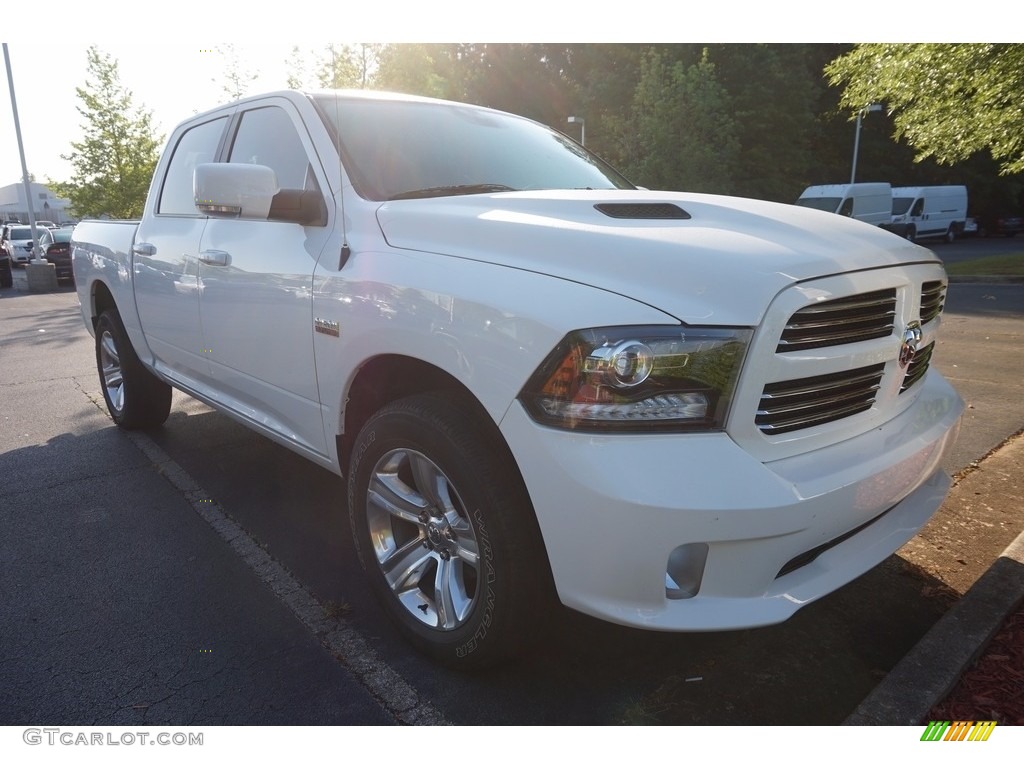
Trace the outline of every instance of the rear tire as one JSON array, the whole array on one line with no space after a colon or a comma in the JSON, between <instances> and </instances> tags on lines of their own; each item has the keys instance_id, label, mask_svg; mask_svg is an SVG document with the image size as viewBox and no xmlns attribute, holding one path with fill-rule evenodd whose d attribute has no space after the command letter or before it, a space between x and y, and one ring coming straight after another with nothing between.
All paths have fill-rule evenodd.
<instances>
[{"instance_id":1,"label":"rear tire","mask_svg":"<svg viewBox=\"0 0 1024 768\"><path fill-rule=\"evenodd\" d=\"M116 424L125 429L137 429L158 426L164 423L168 417L171 405L172 387L157 378L142 365L134 350L116 310L108 309L99 316L95 330L97 368L104 397L109 413Z\"/></svg>"},{"instance_id":2,"label":"rear tire","mask_svg":"<svg viewBox=\"0 0 1024 768\"><path fill-rule=\"evenodd\" d=\"M479 669L520 654L541 635L555 595L544 547L529 498L509 455L480 426L480 416L453 401L454 397L436 393L407 397L387 405L370 418L357 437L352 452L348 484L348 508L356 549L373 591L389 615L412 644L439 663L462 670Z\"/></svg>"}]
</instances>

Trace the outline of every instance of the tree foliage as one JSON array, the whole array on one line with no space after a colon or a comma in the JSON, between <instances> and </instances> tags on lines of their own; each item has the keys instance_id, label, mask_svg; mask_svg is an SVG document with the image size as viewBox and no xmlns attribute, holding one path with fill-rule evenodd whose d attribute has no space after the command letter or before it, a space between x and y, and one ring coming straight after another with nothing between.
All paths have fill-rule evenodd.
<instances>
[{"instance_id":1,"label":"tree foliage","mask_svg":"<svg viewBox=\"0 0 1024 768\"><path fill-rule=\"evenodd\" d=\"M379 54L379 66L377 70L374 86L379 89L440 98L453 98L449 85L451 70L451 60L449 46L437 44L391 44L383 47Z\"/></svg>"},{"instance_id":2,"label":"tree foliage","mask_svg":"<svg viewBox=\"0 0 1024 768\"><path fill-rule=\"evenodd\" d=\"M305 88L306 76L306 70L305 59L298 45L292 47L291 55L286 63L287 67L287 71L286 84L289 89L301 90Z\"/></svg>"},{"instance_id":3,"label":"tree foliage","mask_svg":"<svg viewBox=\"0 0 1024 768\"><path fill-rule=\"evenodd\" d=\"M729 97L715 77L715 68L704 51L698 62L688 65L673 59L660 50L652 49L644 56L633 100L632 117L623 132L623 140L628 148L623 170L639 183L650 188L713 192L730 188L739 146L730 110Z\"/></svg>"},{"instance_id":4,"label":"tree foliage","mask_svg":"<svg viewBox=\"0 0 1024 768\"><path fill-rule=\"evenodd\" d=\"M248 95L250 86L259 76L258 72L243 67L239 54L234 45L229 43L217 49L223 60L223 68L219 77L212 78L212 82L220 84L223 93L229 100L234 101Z\"/></svg>"},{"instance_id":5,"label":"tree foliage","mask_svg":"<svg viewBox=\"0 0 1024 768\"><path fill-rule=\"evenodd\" d=\"M905 138L917 151L917 160L933 157L940 163L952 164L966 159L976 152L987 148L999 163L1003 174L1024 172L1024 107L1020 98L1024 91L1024 44L862 44L832 62L826 69L831 84L844 86L841 104L854 112L871 103L882 102L893 116L896 138Z\"/></svg>"},{"instance_id":6,"label":"tree foliage","mask_svg":"<svg viewBox=\"0 0 1024 768\"><path fill-rule=\"evenodd\" d=\"M356 44L329 45L324 55L320 58L317 73L317 78L321 88L353 88L364 89L371 86L377 66L377 59L380 46L366 43Z\"/></svg>"},{"instance_id":7,"label":"tree foliage","mask_svg":"<svg viewBox=\"0 0 1024 768\"><path fill-rule=\"evenodd\" d=\"M154 134L151 111L133 105L132 94L121 85L116 60L93 46L88 49L86 84L75 91L81 103L76 107L82 118L83 140L71 143L72 152L62 156L72 164L73 172L71 181L60 184L50 184L54 192L69 199L72 210L77 217L94 217L106 215L115 218L138 218L142 214L148 189L157 161L162 138Z\"/></svg>"}]
</instances>

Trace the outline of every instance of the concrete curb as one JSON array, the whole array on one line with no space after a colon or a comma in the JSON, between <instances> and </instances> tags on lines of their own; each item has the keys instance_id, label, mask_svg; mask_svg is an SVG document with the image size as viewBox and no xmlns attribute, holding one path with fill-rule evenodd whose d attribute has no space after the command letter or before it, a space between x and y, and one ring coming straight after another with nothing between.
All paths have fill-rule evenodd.
<instances>
[{"instance_id":1,"label":"concrete curb","mask_svg":"<svg viewBox=\"0 0 1024 768\"><path fill-rule=\"evenodd\" d=\"M978 283L982 284L991 283L996 284L1000 283L1013 284L1017 284L1024 283L1024 276L1014 275L975 275L971 276L953 275L948 277L949 283Z\"/></svg>"},{"instance_id":2,"label":"concrete curb","mask_svg":"<svg viewBox=\"0 0 1024 768\"><path fill-rule=\"evenodd\" d=\"M1024 599L1024 530L967 592L890 672L845 721L843 725L922 725L933 707L945 698L971 663L976 659L1007 617Z\"/></svg>"}]
</instances>

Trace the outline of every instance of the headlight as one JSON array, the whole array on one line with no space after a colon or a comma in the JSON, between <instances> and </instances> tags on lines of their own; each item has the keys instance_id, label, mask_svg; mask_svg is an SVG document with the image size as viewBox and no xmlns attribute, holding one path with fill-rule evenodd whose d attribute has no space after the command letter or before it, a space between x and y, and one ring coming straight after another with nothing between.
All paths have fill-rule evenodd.
<instances>
[{"instance_id":1,"label":"headlight","mask_svg":"<svg viewBox=\"0 0 1024 768\"><path fill-rule=\"evenodd\" d=\"M749 329L650 326L587 329L570 333L541 364L518 397L535 421L560 428L594 431L702 431L722 429L741 364L752 333Z\"/></svg>"}]
</instances>

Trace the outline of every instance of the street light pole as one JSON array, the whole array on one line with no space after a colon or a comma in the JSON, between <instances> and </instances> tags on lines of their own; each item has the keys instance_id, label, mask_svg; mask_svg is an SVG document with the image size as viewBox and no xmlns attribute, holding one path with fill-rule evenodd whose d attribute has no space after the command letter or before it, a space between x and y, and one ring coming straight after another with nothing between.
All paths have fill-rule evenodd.
<instances>
[{"instance_id":1,"label":"street light pole","mask_svg":"<svg viewBox=\"0 0 1024 768\"><path fill-rule=\"evenodd\" d=\"M7 43L2 44L3 49L14 123L22 171L22 177L28 210L30 230L33 238L33 256L35 260L40 258L37 240L35 220L31 197L31 187L26 162L14 87L10 58Z\"/></svg>"},{"instance_id":2,"label":"street light pole","mask_svg":"<svg viewBox=\"0 0 1024 768\"><path fill-rule=\"evenodd\" d=\"M3 43L2 47L4 56L16 136L19 150L30 230L32 238L32 258L26 268L30 291L40 291L55 290L57 286L54 265L46 260L39 244L39 229L36 223L31 194L31 182L28 172L16 100L11 62L7 43Z\"/></svg>"},{"instance_id":3,"label":"street light pole","mask_svg":"<svg viewBox=\"0 0 1024 768\"><path fill-rule=\"evenodd\" d=\"M585 146L585 122L584 118L575 116L570 116L566 119L569 124L576 123L580 124L581 128L581 146Z\"/></svg>"},{"instance_id":4,"label":"street light pole","mask_svg":"<svg viewBox=\"0 0 1024 768\"><path fill-rule=\"evenodd\" d=\"M858 154L862 117L870 112L875 112L883 110L883 104L874 103L867 106L858 111L856 119L855 139L853 153L851 168L851 175L850 184L855 183L856 169Z\"/></svg>"}]
</instances>

